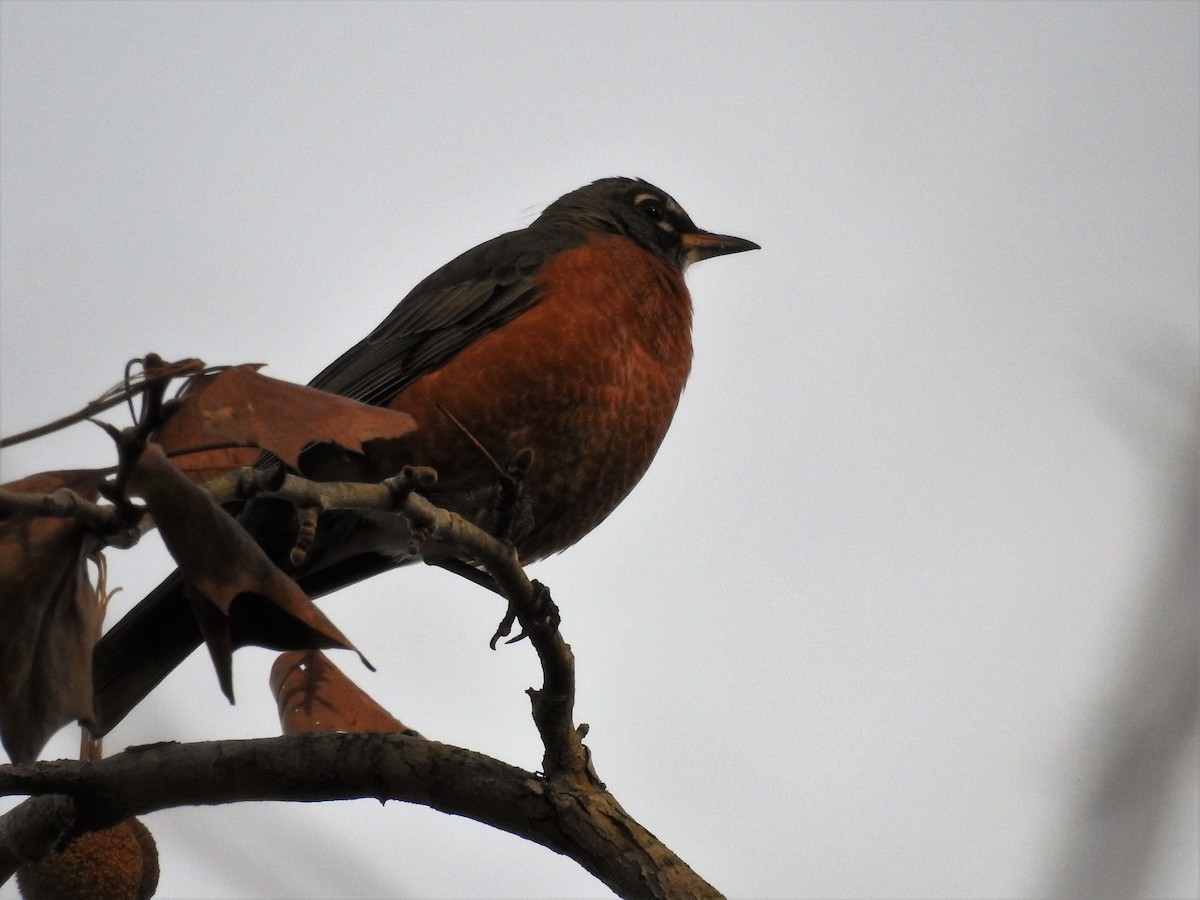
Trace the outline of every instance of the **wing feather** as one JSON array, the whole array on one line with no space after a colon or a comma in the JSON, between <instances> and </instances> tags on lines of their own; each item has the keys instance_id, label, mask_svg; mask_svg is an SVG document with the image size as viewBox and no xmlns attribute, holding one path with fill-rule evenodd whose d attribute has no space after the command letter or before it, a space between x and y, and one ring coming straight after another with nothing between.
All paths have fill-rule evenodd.
<instances>
[{"instance_id":1,"label":"wing feather","mask_svg":"<svg viewBox=\"0 0 1200 900\"><path fill-rule=\"evenodd\" d=\"M367 403L384 404L419 377L444 365L471 343L515 318L538 302L540 292L534 276L551 255L584 243L587 237L580 231L558 227L552 229L532 227L496 237L464 253L420 282L369 335L326 368L310 384L314 387Z\"/></svg>"}]
</instances>

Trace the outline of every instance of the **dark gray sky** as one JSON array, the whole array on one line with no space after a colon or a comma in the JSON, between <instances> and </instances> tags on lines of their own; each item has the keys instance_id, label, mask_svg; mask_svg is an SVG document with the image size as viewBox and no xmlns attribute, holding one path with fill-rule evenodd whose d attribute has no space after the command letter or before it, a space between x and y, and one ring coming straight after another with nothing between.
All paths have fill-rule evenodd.
<instances>
[{"instance_id":1,"label":"dark gray sky","mask_svg":"<svg viewBox=\"0 0 1200 900\"><path fill-rule=\"evenodd\" d=\"M696 306L695 369L675 424L651 472L618 513L578 546L532 570L554 589L579 666L579 707L600 774L626 807L711 881L735 897L1010 897L1042 894L1088 823L1077 814L1104 765L1098 738L1124 683L1138 684L1142 708L1170 690L1170 674L1145 677L1136 661L1172 657L1169 637L1144 625L1170 542L1178 537L1197 426L1200 5L1178 4L141 4L3 3L0 7L0 423L7 434L75 409L119 378L125 359L150 351L216 363L267 362L269 374L304 382L376 324L417 280L472 244L524 224L557 195L603 175L641 175L671 192L703 227L756 239L763 251L704 263L689 274ZM147 818L163 852L163 897L594 896L603 889L573 864L519 840L417 808L361 803L172 811ZM426 734L536 769L541 755L523 691L538 678L528 647L486 650L500 607L438 572L399 571L325 605L381 671L346 666L385 706ZM277 728L265 677L273 655L249 650L235 660L239 706L230 710L199 655L110 737L110 751L131 743L272 734ZM1143 890L1166 897L1199 891L1195 711L1186 763L1167 767L1170 790ZM94 428L5 452L4 479L54 467L108 464L112 454ZM168 570L162 552L147 548L113 560L120 612ZM76 736L66 731L47 754L74 754ZM1186 618L1195 624L1194 556Z\"/></svg>"}]
</instances>

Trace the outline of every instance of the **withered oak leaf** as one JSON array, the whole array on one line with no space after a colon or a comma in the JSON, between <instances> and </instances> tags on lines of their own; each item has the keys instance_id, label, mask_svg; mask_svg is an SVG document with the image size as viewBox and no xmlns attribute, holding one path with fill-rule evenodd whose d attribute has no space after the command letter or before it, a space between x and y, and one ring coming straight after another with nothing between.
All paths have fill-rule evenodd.
<instances>
[{"instance_id":1,"label":"withered oak leaf","mask_svg":"<svg viewBox=\"0 0 1200 900\"><path fill-rule=\"evenodd\" d=\"M35 760L51 736L71 720L92 720L92 648L99 635L102 610L86 569L87 558L101 547L101 541L76 519L14 515L0 522L0 739L13 762L25 762ZM92 502L99 496L98 485L105 473L91 470L40 473L3 486L13 492L48 493L66 487Z\"/></svg>"},{"instance_id":2,"label":"withered oak leaf","mask_svg":"<svg viewBox=\"0 0 1200 900\"><path fill-rule=\"evenodd\" d=\"M257 453L233 448L251 447L269 451L295 469L303 449L312 444L331 443L355 453L362 452L367 441L398 438L417 429L415 420L409 414L363 403L259 374L254 365L243 365L191 379L183 395L181 405L155 438L195 480L204 480L231 468L252 463Z\"/></svg>"},{"instance_id":3,"label":"withered oak leaf","mask_svg":"<svg viewBox=\"0 0 1200 900\"><path fill-rule=\"evenodd\" d=\"M327 656L317 650L289 652L279 655L271 670L270 687L277 701L282 732L288 734L319 732L412 732L345 675Z\"/></svg>"},{"instance_id":4,"label":"withered oak leaf","mask_svg":"<svg viewBox=\"0 0 1200 900\"><path fill-rule=\"evenodd\" d=\"M160 445L149 443L130 481L130 492L145 499L164 542L177 563L226 696L233 700L231 662L233 646L228 618L234 601L261 603L265 618L273 618L277 633L261 643L281 649L338 648L357 650L292 579L275 566L249 534L203 490L195 485L167 459Z\"/></svg>"}]
</instances>

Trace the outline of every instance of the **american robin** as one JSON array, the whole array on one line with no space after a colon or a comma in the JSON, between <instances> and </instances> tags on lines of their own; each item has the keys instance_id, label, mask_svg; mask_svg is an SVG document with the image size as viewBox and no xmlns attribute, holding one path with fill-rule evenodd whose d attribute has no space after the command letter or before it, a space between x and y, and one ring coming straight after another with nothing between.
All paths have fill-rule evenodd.
<instances>
[{"instance_id":1,"label":"american robin","mask_svg":"<svg viewBox=\"0 0 1200 900\"><path fill-rule=\"evenodd\" d=\"M410 413L419 429L362 457L319 460L303 466L306 475L327 480L377 480L397 473L404 464L433 466L439 477L429 499L491 529L500 469L521 460L525 516L508 530L523 563L569 548L608 516L644 475L667 432L690 369L692 303L682 275L692 262L759 248L754 242L701 230L670 195L642 180L608 177L561 196L526 228L499 236L466 252L421 281L370 334L310 382L322 390ZM200 643L199 633L177 578L153 591L97 644L94 661L96 723L100 734L109 730ZM409 560L394 527L372 530L357 519L327 524L323 516L316 546L295 578L314 597Z\"/></svg>"}]
</instances>

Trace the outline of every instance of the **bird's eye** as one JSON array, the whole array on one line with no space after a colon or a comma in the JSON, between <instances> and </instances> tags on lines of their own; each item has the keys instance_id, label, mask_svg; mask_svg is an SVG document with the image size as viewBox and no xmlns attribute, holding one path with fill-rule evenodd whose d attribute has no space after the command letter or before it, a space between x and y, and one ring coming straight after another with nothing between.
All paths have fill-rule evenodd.
<instances>
[{"instance_id":1,"label":"bird's eye","mask_svg":"<svg viewBox=\"0 0 1200 900\"><path fill-rule=\"evenodd\" d=\"M666 209L664 204L656 198L650 197L646 197L638 200L636 206L655 222L662 222L666 216Z\"/></svg>"}]
</instances>

